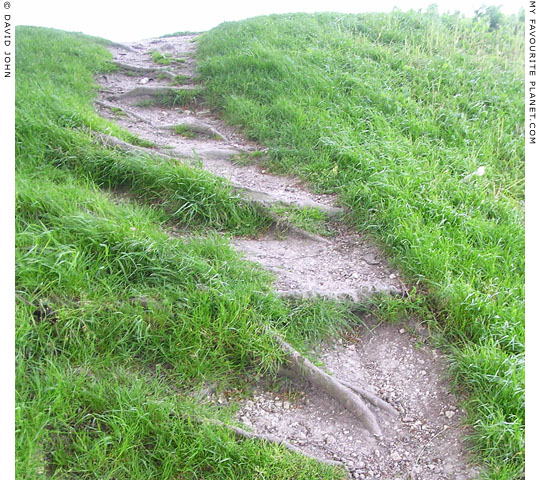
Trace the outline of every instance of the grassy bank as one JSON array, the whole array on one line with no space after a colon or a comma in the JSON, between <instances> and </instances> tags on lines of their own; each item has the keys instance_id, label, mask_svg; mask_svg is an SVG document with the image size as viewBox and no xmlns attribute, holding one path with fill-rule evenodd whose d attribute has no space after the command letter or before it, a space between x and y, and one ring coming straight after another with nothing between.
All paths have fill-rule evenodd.
<instances>
[{"instance_id":1,"label":"grassy bank","mask_svg":"<svg viewBox=\"0 0 540 480\"><path fill-rule=\"evenodd\" d=\"M209 382L218 382L218 388L241 388L243 375L255 376L275 369L281 356L269 333L276 330L300 339L317 324L316 334L330 333L341 316L339 308L322 302L291 307L276 299L270 291L268 276L237 257L222 235L253 233L268 225L266 216L233 194L229 185L199 170L107 149L92 142L92 131L111 132L129 141L128 135L96 115L90 103L97 91L92 75L110 70L110 55L103 47L103 40L48 29L19 27L17 33L16 138L16 458L17 478L108 478L113 479L183 478L248 479L256 478L341 479L344 473L292 454L277 446L251 441L238 442L228 431L196 421L195 416L227 418L230 412L199 403L194 395ZM205 239L171 237L167 232L172 226L196 233L204 229Z\"/></svg>"},{"instance_id":2,"label":"grassy bank","mask_svg":"<svg viewBox=\"0 0 540 480\"><path fill-rule=\"evenodd\" d=\"M474 426L474 447L487 466L489 479L515 479L523 475L524 455L524 163L522 58L523 26L514 18L506 17L498 28L491 28L486 19L466 19L456 16L395 11L390 14L345 15L333 14L268 16L222 25L201 36L198 43L199 70L207 89L207 100L220 110L228 121L243 126L247 134L269 147L269 168L299 175L320 191L338 192L343 204L351 208L351 222L376 237L416 288L419 296L413 308L437 320L453 353L453 376L465 393L469 424Z\"/></svg>"}]
</instances>

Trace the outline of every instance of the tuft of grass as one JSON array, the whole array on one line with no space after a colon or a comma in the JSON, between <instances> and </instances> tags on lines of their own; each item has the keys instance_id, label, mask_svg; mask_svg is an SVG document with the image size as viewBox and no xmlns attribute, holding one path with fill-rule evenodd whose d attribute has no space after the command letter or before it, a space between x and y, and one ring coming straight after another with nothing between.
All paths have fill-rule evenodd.
<instances>
[{"instance_id":1,"label":"tuft of grass","mask_svg":"<svg viewBox=\"0 0 540 480\"><path fill-rule=\"evenodd\" d=\"M303 230L323 236L332 236L336 234L328 222L328 215L317 208L290 206L275 205L270 208L271 212L279 216L284 218L295 226Z\"/></svg>"},{"instance_id":2,"label":"tuft of grass","mask_svg":"<svg viewBox=\"0 0 540 480\"><path fill-rule=\"evenodd\" d=\"M110 110L112 113L118 116L127 116L127 115L121 108L115 107L111 107Z\"/></svg>"},{"instance_id":3,"label":"tuft of grass","mask_svg":"<svg viewBox=\"0 0 540 480\"><path fill-rule=\"evenodd\" d=\"M180 36L197 35L202 33L202 32L182 31L178 31L180 32L176 32L164 35L159 38L164 38Z\"/></svg>"},{"instance_id":4,"label":"tuft of grass","mask_svg":"<svg viewBox=\"0 0 540 480\"><path fill-rule=\"evenodd\" d=\"M254 151L252 152L241 152L234 156L231 160L234 164L243 166L247 166L252 165L258 162L258 160L265 156L265 152L261 151Z\"/></svg>"},{"instance_id":5,"label":"tuft of grass","mask_svg":"<svg viewBox=\"0 0 540 480\"><path fill-rule=\"evenodd\" d=\"M170 52L165 54L155 50L151 52L152 58L155 63L161 65L170 65L172 61Z\"/></svg>"},{"instance_id":6,"label":"tuft of grass","mask_svg":"<svg viewBox=\"0 0 540 480\"><path fill-rule=\"evenodd\" d=\"M298 175L312 185L316 191L338 193L342 203L350 208L352 223L377 238L422 296L423 308L417 311L436 321L453 353L453 375L466 394L464 404L474 431L475 449L487 465L489 479L509 480L523 475L524 427L524 208L523 23L515 16L504 17L493 30L487 17L471 19L430 10L426 14L414 11L353 15L332 13L275 15L222 24L198 38L199 73L205 86L205 101L221 111L228 122L245 127L246 134L268 146L268 163L273 170ZM470 176L483 166L485 175Z\"/></svg>"},{"instance_id":7,"label":"tuft of grass","mask_svg":"<svg viewBox=\"0 0 540 480\"><path fill-rule=\"evenodd\" d=\"M128 142L134 145L146 148L156 148L157 144L154 142L140 138L134 135L128 133L126 136Z\"/></svg>"},{"instance_id":8,"label":"tuft of grass","mask_svg":"<svg viewBox=\"0 0 540 480\"><path fill-rule=\"evenodd\" d=\"M139 72L135 72L127 70L126 70L122 72L123 74L124 75L130 77L140 77L140 73ZM158 77L159 79L159 76Z\"/></svg>"},{"instance_id":9,"label":"tuft of grass","mask_svg":"<svg viewBox=\"0 0 540 480\"><path fill-rule=\"evenodd\" d=\"M181 85L186 84L190 77L186 75L179 74L175 76L173 80L173 83L177 85Z\"/></svg>"},{"instance_id":10,"label":"tuft of grass","mask_svg":"<svg viewBox=\"0 0 540 480\"><path fill-rule=\"evenodd\" d=\"M199 87L195 88L192 88L180 90L171 90L170 93L166 93L154 96L150 98L138 101L136 105L140 107L158 106L166 108L183 107L188 107L193 108L203 100L202 93L203 89Z\"/></svg>"},{"instance_id":11,"label":"tuft of grass","mask_svg":"<svg viewBox=\"0 0 540 480\"><path fill-rule=\"evenodd\" d=\"M153 61L158 64L163 65L169 65L172 63L185 63L186 58L182 58L172 57L172 53L163 53L155 50L151 52Z\"/></svg>"},{"instance_id":12,"label":"tuft of grass","mask_svg":"<svg viewBox=\"0 0 540 480\"><path fill-rule=\"evenodd\" d=\"M179 124L174 127L173 132L186 138L195 138L195 133L185 125L183 124Z\"/></svg>"},{"instance_id":13,"label":"tuft of grass","mask_svg":"<svg viewBox=\"0 0 540 480\"><path fill-rule=\"evenodd\" d=\"M145 100L140 100L135 103L136 106L144 108L144 107L148 107L156 105L155 104L155 102L153 100L149 99L143 99Z\"/></svg>"}]
</instances>

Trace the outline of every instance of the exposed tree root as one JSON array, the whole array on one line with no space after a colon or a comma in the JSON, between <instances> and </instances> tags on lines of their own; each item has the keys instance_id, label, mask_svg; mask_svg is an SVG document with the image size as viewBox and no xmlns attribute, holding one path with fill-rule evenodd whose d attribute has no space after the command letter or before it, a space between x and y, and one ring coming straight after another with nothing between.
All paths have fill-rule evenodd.
<instances>
[{"instance_id":1,"label":"exposed tree root","mask_svg":"<svg viewBox=\"0 0 540 480\"><path fill-rule=\"evenodd\" d=\"M222 422L216 419L204 419L203 422L225 428L233 432L236 436L241 438L262 440L280 445L296 453L313 459L324 464L335 466L345 467L344 463L334 460L330 460L306 452L283 439L271 434L260 434L247 431L239 427Z\"/></svg>"},{"instance_id":2,"label":"exposed tree root","mask_svg":"<svg viewBox=\"0 0 540 480\"><path fill-rule=\"evenodd\" d=\"M346 381L339 379L338 381L342 384L355 392L360 395L366 400L374 406L395 416L399 415L399 412L391 405L374 394L356 385Z\"/></svg>"},{"instance_id":3,"label":"exposed tree root","mask_svg":"<svg viewBox=\"0 0 540 480\"><path fill-rule=\"evenodd\" d=\"M234 148L229 147L213 148L207 148L199 146L197 149L189 146L184 147L179 146L171 150L171 153L175 153L179 157L199 160L203 159L209 161L217 161L226 160L238 154L240 151Z\"/></svg>"},{"instance_id":4,"label":"exposed tree root","mask_svg":"<svg viewBox=\"0 0 540 480\"><path fill-rule=\"evenodd\" d=\"M128 109L123 106L119 106L110 102L97 100L93 103L109 109L117 109L122 111L128 116L134 119L141 121L145 123L152 124L149 120L142 116Z\"/></svg>"},{"instance_id":5,"label":"exposed tree root","mask_svg":"<svg viewBox=\"0 0 540 480\"><path fill-rule=\"evenodd\" d=\"M354 384L341 379L336 379L337 381L346 387L352 390L374 406L394 416L399 415L399 412L391 405L374 394ZM298 376L295 371L283 367L279 369L279 374L287 377L294 380L298 378Z\"/></svg>"},{"instance_id":6,"label":"exposed tree root","mask_svg":"<svg viewBox=\"0 0 540 480\"><path fill-rule=\"evenodd\" d=\"M182 117L177 124L171 125L155 125L149 120L143 116L121 105L117 105L113 103L105 101L95 100L96 104L109 109L117 109L123 111L126 115L130 117L148 124L157 129L164 130L174 130L178 125L182 125L188 130L195 133L215 138L219 138L221 140L227 140L219 131L195 118L191 117Z\"/></svg>"},{"instance_id":7,"label":"exposed tree root","mask_svg":"<svg viewBox=\"0 0 540 480\"><path fill-rule=\"evenodd\" d=\"M128 143L113 136L97 132L92 132L93 136L98 140L98 142L105 146L112 146L131 153L136 153L166 159L175 159L177 158L148 148L135 146Z\"/></svg>"},{"instance_id":8,"label":"exposed tree root","mask_svg":"<svg viewBox=\"0 0 540 480\"><path fill-rule=\"evenodd\" d=\"M331 244L331 241L323 237L306 231L300 228L293 225L290 221L286 220L271 212L269 212L271 218L278 229L285 233L291 233L298 237L304 238L320 243Z\"/></svg>"},{"instance_id":9,"label":"exposed tree root","mask_svg":"<svg viewBox=\"0 0 540 480\"><path fill-rule=\"evenodd\" d=\"M336 292L325 290L316 290L304 291L299 289L297 290L277 291L276 293L283 298L287 298L296 300L300 299L321 298L339 301L349 302L353 304L362 304L372 299L373 295L379 293L379 291L374 291L367 288L356 288L358 289L350 288L352 289L343 290Z\"/></svg>"},{"instance_id":10,"label":"exposed tree root","mask_svg":"<svg viewBox=\"0 0 540 480\"><path fill-rule=\"evenodd\" d=\"M117 48L132 52L137 53L138 53L138 50L128 45L127 45L120 43L114 42L110 42L110 45Z\"/></svg>"},{"instance_id":11,"label":"exposed tree root","mask_svg":"<svg viewBox=\"0 0 540 480\"><path fill-rule=\"evenodd\" d=\"M152 74L156 74L173 80L176 76L175 74L164 68L156 67L155 68L149 67L143 67L126 64L118 61L113 61L113 64L120 69L131 72L151 75Z\"/></svg>"},{"instance_id":12,"label":"exposed tree root","mask_svg":"<svg viewBox=\"0 0 540 480\"><path fill-rule=\"evenodd\" d=\"M190 131L195 133L204 135L215 138L219 138L221 140L225 140L225 137L218 131L214 128L210 126L205 124L199 120L195 118L191 117L183 117L178 123L173 125L154 126L158 129L169 130L175 130L179 124L183 126Z\"/></svg>"},{"instance_id":13,"label":"exposed tree root","mask_svg":"<svg viewBox=\"0 0 540 480\"><path fill-rule=\"evenodd\" d=\"M300 208L316 208L325 213L330 218L334 218L343 214L346 211L342 208L319 204L313 201L301 200L295 200L287 201L282 199L278 199L274 196L270 194L250 188L237 186L236 190L240 192L253 201L265 206L277 205L296 206Z\"/></svg>"},{"instance_id":14,"label":"exposed tree root","mask_svg":"<svg viewBox=\"0 0 540 480\"><path fill-rule=\"evenodd\" d=\"M126 98L149 97L153 97L172 96L177 93L184 92L187 90L193 90L196 88L192 86L180 87L174 87L170 86L166 87L162 86L139 86L123 93L116 95L118 99L119 98Z\"/></svg>"},{"instance_id":15,"label":"exposed tree root","mask_svg":"<svg viewBox=\"0 0 540 480\"><path fill-rule=\"evenodd\" d=\"M304 378L328 394L340 403L358 418L369 432L376 436L381 436L382 432L374 415L360 397L350 388L346 386L317 367L295 350L292 346L276 335L275 339L287 355L288 366L300 377Z\"/></svg>"},{"instance_id":16,"label":"exposed tree root","mask_svg":"<svg viewBox=\"0 0 540 480\"><path fill-rule=\"evenodd\" d=\"M314 289L309 291L300 290L287 290L286 292L278 291L276 293L281 296L286 298L297 299L320 298L349 302L353 304L360 304L365 303L373 299L374 296L383 294L402 297L407 293L402 290L393 286L389 286L385 287L379 287L376 291L368 287L352 288L335 292L333 292L326 290L318 290Z\"/></svg>"}]
</instances>

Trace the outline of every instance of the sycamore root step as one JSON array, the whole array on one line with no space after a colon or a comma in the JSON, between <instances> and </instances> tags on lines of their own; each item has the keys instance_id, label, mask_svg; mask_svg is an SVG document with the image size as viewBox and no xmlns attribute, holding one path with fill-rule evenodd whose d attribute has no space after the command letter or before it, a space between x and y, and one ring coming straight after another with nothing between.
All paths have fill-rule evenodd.
<instances>
[{"instance_id":1,"label":"sycamore root step","mask_svg":"<svg viewBox=\"0 0 540 480\"><path fill-rule=\"evenodd\" d=\"M204 135L221 140L226 140L223 134L214 128L195 118L190 116L180 118L176 124L168 125L155 125L150 120L120 104L116 104L111 102L96 100L95 104L114 111L115 110L124 112L127 116L147 124L156 129L163 130L169 130L173 131L179 127L187 130L196 134Z\"/></svg>"},{"instance_id":2,"label":"sycamore root step","mask_svg":"<svg viewBox=\"0 0 540 480\"><path fill-rule=\"evenodd\" d=\"M179 146L171 149L171 153L183 158L187 158L197 160L227 160L239 154L240 150L230 147L200 147L194 148L187 145L185 146Z\"/></svg>"},{"instance_id":3,"label":"sycamore root step","mask_svg":"<svg viewBox=\"0 0 540 480\"><path fill-rule=\"evenodd\" d=\"M374 406L394 416L398 416L399 412L391 405L374 394L352 383L339 379L338 380L340 383L349 388L360 395L366 400Z\"/></svg>"},{"instance_id":4,"label":"sycamore root step","mask_svg":"<svg viewBox=\"0 0 540 480\"><path fill-rule=\"evenodd\" d=\"M116 98L128 98L149 97L153 97L174 96L183 92L190 91L194 91L198 89L198 87L191 85L187 85L182 87L162 86L139 86L125 92L116 95Z\"/></svg>"},{"instance_id":5,"label":"sycamore root step","mask_svg":"<svg viewBox=\"0 0 540 480\"><path fill-rule=\"evenodd\" d=\"M175 131L179 126L184 128L187 130L196 134L205 135L214 138L214 139L225 140L225 137L219 131L212 127L193 117L183 117L179 119L178 123L170 125L155 125L154 127L161 130L168 130Z\"/></svg>"},{"instance_id":6,"label":"sycamore root step","mask_svg":"<svg viewBox=\"0 0 540 480\"><path fill-rule=\"evenodd\" d=\"M371 288L367 287L355 288L350 288L342 290L334 290L314 289L307 291L299 289L295 290L280 290L276 291L277 295L281 297L295 300L302 299L322 298L332 300L349 302L353 304L362 304L372 299L376 295L384 294L386 295L403 296L404 292L396 287L390 286L386 287Z\"/></svg>"},{"instance_id":7,"label":"sycamore root step","mask_svg":"<svg viewBox=\"0 0 540 480\"><path fill-rule=\"evenodd\" d=\"M124 112L127 116L145 123L150 124L152 123L149 120L142 116L121 105L117 105L113 103L99 100L95 100L95 104L103 107L108 109L112 111L120 111Z\"/></svg>"},{"instance_id":8,"label":"sycamore root step","mask_svg":"<svg viewBox=\"0 0 540 480\"><path fill-rule=\"evenodd\" d=\"M358 395L352 390L317 367L293 348L292 346L276 335L274 338L286 354L288 366L301 378L305 379L322 390L340 403L360 420L366 429L372 434L378 437L382 436L382 432L374 415Z\"/></svg>"},{"instance_id":9,"label":"sycamore root step","mask_svg":"<svg viewBox=\"0 0 540 480\"><path fill-rule=\"evenodd\" d=\"M110 42L110 46L114 47L131 52L138 53L140 51L128 45L120 43L114 42Z\"/></svg>"},{"instance_id":10,"label":"sycamore root step","mask_svg":"<svg viewBox=\"0 0 540 480\"><path fill-rule=\"evenodd\" d=\"M321 463L334 466L345 467L345 466L342 462L331 460L308 453L295 446L283 439L271 434L261 434L247 431L239 427L222 422L216 419L204 419L203 422L224 428L233 432L238 437L248 439L255 439L278 444L296 453L313 459Z\"/></svg>"},{"instance_id":11,"label":"sycamore root step","mask_svg":"<svg viewBox=\"0 0 540 480\"><path fill-rule=\"evenodd\" d=\"M291 234L295 236L316 242L325 244L329 245L333 242L323 237L306 231L294 225L289 221L285 219L280 217L272 212L269 212L270 216L274 223L278 231L283 234Z\"/></svg>"},{"instance_id":12,"label":"sycamore root step","mask_svg":"<svg viewBox=\"0 0 540 480\"><path fill-rule=\"evenodd\" d=\"M292 206L296 206L300 208L315 208L323 212L330 218L335 218L346 212L343 208L331 206L319 203L313 200L307 199L300 199L288 200L277 197L269 193L260 191L247 187L236 185L235 189L249 199L264 206L280 205Z\"/></svg>"},{"instance_id":13,"label":"sycamore root step","mask_svg":"<svg viewBox=\"0 0 540 480\"><path fill-rule=\"evenodd\" d=\"M336 379L337 381L346 387L352 390L374 406L394 416L398 416L399 412L394 407L371 392L353 383L337 378ZM298 375L292 370L282 367L279 370L279 375L287 377L293 380L297 379Z\"/></svg>"},{"instance_id":14,"label":"sycamore root step","mask_svg":"<svg viewBox=\"0 0 540 480\"><path fill-rule=\"evenodd\" d=\"M165 68L159 67L144 67L132 65L117 61L113 61L113 64L118 68L122 70L137 73L150 75L152 74L156 74L166 78L173 79L177 76L173 73Z\"/></svg>"},{"instance_id":15,"label":"sycamore root step","mask_svg":"<svg viewBox=\"0 0 540 480\"><path fill-rule=\"evenodd\" d=\"M148 148L136 146L128 143L116 137L110 135L92 131L92 135L103 145L109 147L115 147L127 152L146 155L170 160L171 159L181 161L182 158L191 157L183 151L181 155L170 155ZM305 231L296 227L288 221L279 217L271 212L270 216L276 227L282 231L289 232L304 238L323 243L330 243L327 239ZM110 108L117 108L113 103L97 101L94 103ZM191 154L197 156L196 152L192 150ZM178 154L175 148L172 152Z\"/></svg>"},{"instance_id":16,"label":"sycamore root step","mask_svg":"<svg viewBox=\"0 0 540 480\"><path fill-rule=\"evenodd\" d=\"M173 156L161 153L149 148L135 146L128 143L115 137L105 134L97 132L91 132L95 139L96 138L99 143L105 146L110 147L115 147L127 152L140 154L147 155L152 157L156 157L169 160L172 159L176 159Z\"/></svg>"}]
</instances>

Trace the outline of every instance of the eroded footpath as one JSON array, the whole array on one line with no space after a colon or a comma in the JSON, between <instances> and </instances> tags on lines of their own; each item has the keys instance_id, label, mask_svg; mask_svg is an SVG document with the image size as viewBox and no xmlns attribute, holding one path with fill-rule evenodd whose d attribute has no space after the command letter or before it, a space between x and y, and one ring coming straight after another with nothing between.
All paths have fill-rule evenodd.
<instances>
[{"instance_id":1,"label":"eroded footpath","mask_svg":"<svg viewBox=\"0 0 540 480\"><path fill-rule=\"evenodd\" d=\"M364 236L338 221L343 211L334 195L315 195L298 179L269 173L260 160L264 148L244 138L238 131L222 122L200 100L201 85L196 81L194 52L196 47L193 34L140 41L129 45L109 47L118 66L118 71L96 78L102 89L95 108L101 115L114 121L138 137L154 144L153 148L138 147L138 151L164 156L211 172L227 179L247 198L266 207L281 206L318 209L333 221L333 232L324 236L294 228L274 228L257 238L234 238L231 244L247 258L275 274L275 291L286 297L320 297L359 303L376 294L403 295L406 291L398 271L391 267L378 248ZM348 383L363 385L398 412L394 415L373 406L383 435L374 437L343 405L308 382L283 380L276 384L258 384L252 399L241 401L237 417L247 430L278 436L315 457L342 462L352 478L370 479L467 480L477 477L478 469L471 465L464 439L463 414L449 390L446 378L447 360L425 342L421 326L376 325L371 317L364 319L368 326L338 345L322 347L316 354L332 377ZM103 136L102 141L129 150L133 147ZM222 396L211 395L207 398L220 404L232 400Z\"/></svg>"}]
</instances>

